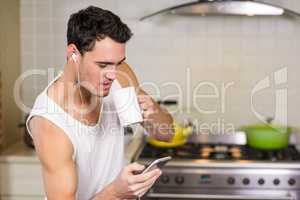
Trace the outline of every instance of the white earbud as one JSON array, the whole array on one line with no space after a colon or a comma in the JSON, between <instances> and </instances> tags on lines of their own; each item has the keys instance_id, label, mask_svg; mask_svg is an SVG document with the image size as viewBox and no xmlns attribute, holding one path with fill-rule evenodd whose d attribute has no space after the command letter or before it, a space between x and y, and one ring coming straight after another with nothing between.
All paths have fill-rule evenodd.
<instances>
[{"instance_id":1,"label":"white earbud","mask_svg":"<svg viewBox=\"0 0 300 200\"><path fill-rule=\"evenodd\" d=\"M77 57L75 53L73 52L71 56L74 62L77 63Z\"/></svg>"}]
</instances>

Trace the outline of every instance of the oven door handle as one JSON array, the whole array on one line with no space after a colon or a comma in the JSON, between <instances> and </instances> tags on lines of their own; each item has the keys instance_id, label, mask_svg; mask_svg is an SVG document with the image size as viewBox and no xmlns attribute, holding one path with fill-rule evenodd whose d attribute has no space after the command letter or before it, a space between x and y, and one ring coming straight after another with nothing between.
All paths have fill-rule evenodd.
<instances>
[{"instance_id":1,"label":"oven door handle","mask_svg":"<svg viewBox=\"0 0 300 200\"><path fill-rule=\"evenodd\" d=\"M206 200L212 199L216 200L214 199L227 200L225 199L232 200L238 199L249 200L257 200L261 199L268 200L294 200L294 198L289 196L265 196L259 195L261 196L247 195L218 195L198 194L180 194L160 193L151 193L153 192L147 194L148 199L149 198L155 198L166 199L170 198L181 199L186 199L184 200L191 199L208 199Z\"/></svg>"}]
</instances>

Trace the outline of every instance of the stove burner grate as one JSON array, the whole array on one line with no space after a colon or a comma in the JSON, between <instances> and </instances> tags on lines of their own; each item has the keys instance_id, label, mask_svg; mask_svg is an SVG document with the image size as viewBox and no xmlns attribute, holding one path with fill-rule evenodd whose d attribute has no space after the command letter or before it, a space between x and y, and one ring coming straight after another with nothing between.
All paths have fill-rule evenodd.
<instances>
[{"instance_id":1,"label":"stove burner grate","mask_svg":"<svg viewBox=\"0 0 300 200\"><path fill-rule=\"evenodd\" d=\"M167 156L171 156L176 159L199 159L222 160L253 160L270 161L274 162L279 161L288 161L286 162L300 161L300 154L294 146L290 146L284 149L279 150L267 151L260 150L251 148L247 146L214 144L199 144L189 143L180 147L174 148L158 148L154 147L149 144L146 144L139 158L154 158Z\"/></svg>"}]
</instances>

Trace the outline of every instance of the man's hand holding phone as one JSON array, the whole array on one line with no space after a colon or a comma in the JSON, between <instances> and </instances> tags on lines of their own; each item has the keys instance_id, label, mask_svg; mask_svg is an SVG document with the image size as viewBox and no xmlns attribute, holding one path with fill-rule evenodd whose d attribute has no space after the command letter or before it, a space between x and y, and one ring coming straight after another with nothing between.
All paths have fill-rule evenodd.
<instances>
[{"instance_id":1,"label":"man's hand holding phone","mask_svg":"<svg viewBox=\"0 0 300 200\"><path fill-rule=\"evenodd\" d=\"M132 163L125 167L121 172L117 178L111 183L112 190L116 199L130 199L138 197L142 197L152 186L159 177L161 175L161 171L160 169L156 169L142 174L136 174L133 172L140 171L146 168L144 167L146 166L136 163Z\"/></svg>"},{"instance_id":2,"label":"man's hand holding phone","mask_svg":"<svg viewBox=\"0 0 300 200\"><path fill-rule=\"evenodd\" d=\"M163 166L167 162L172 158L170 157L166 157L164 158L158 159L154 161L147 167L138 163L134 163L130 164L123 169L119 175L111 185L114 195L118 199L129 199L138 197L142 197L153 185L157 179L158 179L162 172L159 168Z\"/></svg>"}]
</instances>

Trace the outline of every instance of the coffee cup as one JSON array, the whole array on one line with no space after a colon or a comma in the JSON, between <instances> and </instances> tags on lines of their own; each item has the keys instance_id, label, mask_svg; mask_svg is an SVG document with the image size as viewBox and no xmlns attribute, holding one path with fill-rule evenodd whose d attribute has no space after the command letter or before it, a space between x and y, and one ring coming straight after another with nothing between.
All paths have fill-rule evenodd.
<instances>
[{"instance_id":1,"label":"coffee cup","mask_svg":"<svg viewBox=\"0 0 300 200\"><path fill-rule=\"evenodd\" d=\"M113 92L113 99L116 109L120 122L123 127L133 124L139 123L143 121L142 113L134 87L125 87L127 88L122 88Z\"/></svg>"}]
</instances>

